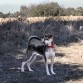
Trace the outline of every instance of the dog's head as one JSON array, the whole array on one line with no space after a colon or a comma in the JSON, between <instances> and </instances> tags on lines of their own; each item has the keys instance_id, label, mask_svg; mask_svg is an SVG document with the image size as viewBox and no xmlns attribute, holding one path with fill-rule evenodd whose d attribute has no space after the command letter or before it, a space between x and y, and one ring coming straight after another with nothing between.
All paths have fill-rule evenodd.
<instances>
[{"instance_id":1,"label":"dog's head","mask_svg":"<svg viewBox=\"0 0 83 83\"><path fill-rule=\"evenodd\" d=\"M53 36L52 34L49 34L45 35L45 40L48 40L54 37Z\"/></svg>"},{"instance_id":2,"label":"dog's head","mask_svg":"<svg viewBox=\"0 0 83 83\"><path fill-rule=\"evenodd\" d=\"M52 45L53 39L53 35L51 34L47 34L49 35L45 35L44 39L43 37L43 42L47 45Z\"/></svg>"}]
</instances>

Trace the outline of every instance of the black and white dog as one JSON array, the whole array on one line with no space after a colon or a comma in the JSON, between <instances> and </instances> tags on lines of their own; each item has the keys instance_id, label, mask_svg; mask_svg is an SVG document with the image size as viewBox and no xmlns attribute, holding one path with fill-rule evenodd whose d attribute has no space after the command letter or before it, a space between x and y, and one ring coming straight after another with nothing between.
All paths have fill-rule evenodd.
<instances>
[{"instance_id":1,"label":"black and white dog","mask_svg":"<svg viewBox=\"0 0 83 83\"><path fill-rule=\"evenodd\" d=\"M33 49L34 50L30 58L29 59L29 60L22 62L21 71L24 72L24 67L26 63L27 65L27 66L29 70L29 71L33 71L30 66L31 65L33 61L35 61L37 56L43 56L45 60L46 71L47 75L51 75L50 74L48 66L48 58L51 58L51 65L50 69L52 74L55 74L53 70L53 67L55 54L53 40L53 36L51 35L49 35L47 36L41 40L41 39L35 36L30 37L29 40L27 51L31 49ZM33 39L36 39L41 41L42 42L44 43L41 45L37 45L37 46L33 44L30 45L30 41Z\"/></svg>"}]
</instances>

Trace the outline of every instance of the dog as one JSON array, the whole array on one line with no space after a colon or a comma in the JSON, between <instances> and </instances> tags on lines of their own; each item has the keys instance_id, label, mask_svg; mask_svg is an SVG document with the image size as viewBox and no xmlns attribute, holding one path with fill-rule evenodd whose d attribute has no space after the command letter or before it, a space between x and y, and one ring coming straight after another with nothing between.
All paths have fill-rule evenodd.
<instances>
[{"instance_id":1,"label":"dog","mask_svg":"<svg viewBox=\"0 0 83 83\"><path fill-rule=\"evenodd\" d=\"M44 38L42 40L37 37L32 37L28 40L30 41L31 39L35 38L41 41L42 43L42 45L38 45L36 46L33 44L31 44L31 46L29 41L28 46L27 51L31 49L33 49L34 50L32 54L28 60L23 62L22 61L21 72L24 72L24 67L27 63L27 66L29 71L33 71L30 66L36 59L37 56L43 56L45 61L46 71L47 75L55 74L54 70L53 72L53 68L55 53L53 41L53 36L51 35L49 35ZM50 71L51 69L51 74L50 74L48 66L48 61L49 57L51 60L51 64Z\"/></svg>"}]
</instances>

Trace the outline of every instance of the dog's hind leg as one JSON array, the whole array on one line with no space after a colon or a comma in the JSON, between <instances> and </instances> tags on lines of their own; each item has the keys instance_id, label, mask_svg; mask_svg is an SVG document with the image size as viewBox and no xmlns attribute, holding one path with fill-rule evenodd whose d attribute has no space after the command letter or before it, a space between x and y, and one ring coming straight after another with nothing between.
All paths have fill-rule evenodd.
<instances>
[{"instance_id":1,"label":"dog's hind leg","mask_svg":"<svg viewBox=\"0 0 83 83\"><path fill-rule=\"evenodd\" d=\"M33 53L29 60L27 62L27 66L29 70L29 71L33 71L30 66L36 59L37 55L36 53Z\"/></svg>"},{"instance_id":2,"label":"dog's hind leg","mask_svg":"<svg viewBox=\"0 0 83 83\"><path fill-rule=\"evenodd\" d=\"M24 67L27 62L25 61L26 62L22 62L21 71L22 72L24 72Z\"/></svg>"},{"instance_id":3,"label":"dog's hind leg","mask_svg":"<svg viewBox=\"0 0 83 83\"><path fill-rule=\"evenodd\" d=\"M29 70L29 71L33 71L30 67L31 63L35 60L37 56L36 53L33 53L31 57L29 58L30 59L24 62L22 62L21 71L22 72L24 72L24 67L27 63L27 66Z\"/></svg>"}]
</instances>

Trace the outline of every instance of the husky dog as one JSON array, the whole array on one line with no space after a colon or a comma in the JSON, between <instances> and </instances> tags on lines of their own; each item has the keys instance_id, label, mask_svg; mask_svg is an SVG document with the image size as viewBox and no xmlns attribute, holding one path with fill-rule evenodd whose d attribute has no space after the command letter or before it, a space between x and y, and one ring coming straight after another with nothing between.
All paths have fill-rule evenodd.
<instances>
[{"instance_id":1,"label":"husky dog","mask_svg":"<svg viewBox=\"0 0 83 83\"><path fill-rule=\"evenodd\" d=\"M53 68L55 53L54 49L53 36L51 35L49 35L44 38L42 40L36 36L31 36L29 39L27 51L28 53L28 50L33 49L34 50L32 54L28 60L23 62L22 61L21 72L24 72L24 67L26 63L27 65L27 66L29 70L29 71L33 71L30 66L31 65L33 61L35 61L37 56L43 56L45 61L46 71L47 75L51 75L50 74L48 66L48 58L51 58L51 65L50 69L52 74L55 74L53 70ZM36 39L41 41L39 42L42 42L42 45L38 45L30 44L30 42L32 39Z\"/></svg>"}]
</instances>

